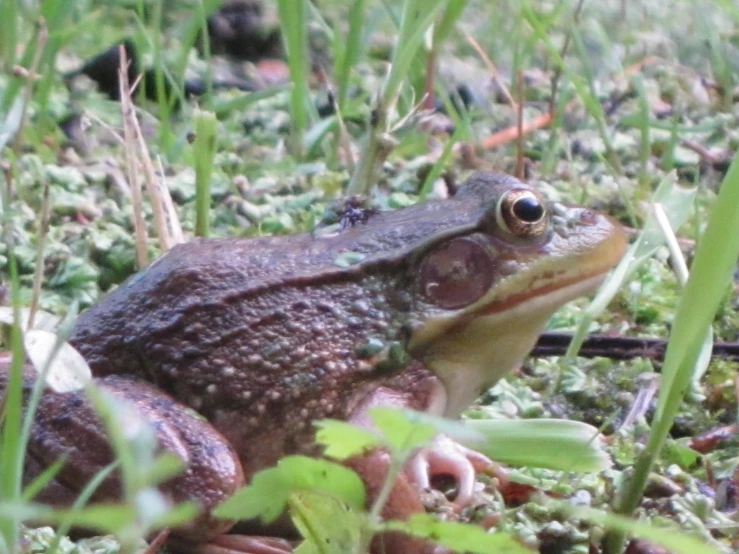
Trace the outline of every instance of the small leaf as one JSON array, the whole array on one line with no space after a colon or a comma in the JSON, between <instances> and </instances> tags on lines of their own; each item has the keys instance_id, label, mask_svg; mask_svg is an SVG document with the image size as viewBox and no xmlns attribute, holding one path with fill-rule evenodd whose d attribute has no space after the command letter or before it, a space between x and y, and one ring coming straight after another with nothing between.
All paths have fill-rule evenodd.
<instances>
[{"instance_id":1,"label":"small leaf","mask_svg":"<svg viewBox=\"0 0 739 554\"><path fill-rule=\"evenodd\" d=\"M363 512L351 509L344 503L330 497L305 492L291 496L290 510L293 521L305 540L296 550L296 554L318 553L323 554L342 554L356 551L356 546L360 543L362 530L367 528L365 516Z\"/></svg>"},{"instance_id":2,"label":"small leaf","mask_svg":"<svg viewBox=\"0 0 739 554\"><path fill-rule=\"evenodd\" d=\"M217 517L231 519L247 519L259 517L266 522L276 519L284 510L290 495L307 491L328 495L347 504L351 507L360 510L364 508L365 500L364 486L358 475L344 466L325 460L296 455L282 458L276 467L265 469L255 475L250 485L239 490L229 499L216 508L213 514Z\"/></svg>"},{"instance_id":3,"label":"small leaf","mask_svg":"<svg viewBox=\"0 0 739 554\"><path fill-rule=\"evenodd\" d=\"M286 481L291 492L312 491L330 495L354 508L361 510L365 505L365 492L363 482L355 472L344 466L327 460L317 459L301 456L289 456L278 462L278 467L287 477Z\"/></svg>"},{"instance_id":4,"label":"small leaf","mask_svg":"<svg viewBox=\"0 0 739 554\"><path fill-rule=\"evenodd\" d=\"M687 470L694 468L701 462L701 454L695 450L689 447L687 443L690 439L684 439L668 441L666 445L663 455L666 462L675 463L679 465L682 469Z\"/></svg>"},{"instance_id":5,"label":"small leaf","mask_svg":"<svg viewBox=\"0 0 739 554\"><path fill-rule=\"evenodd\" d=\"M228 519L248 519L259 517L265 522L273 521L284 511L287 500L288 493L285 489L279 467L272 467L256 473L251 484L239 490L230 498L218 506L213 512L216 517Z\"/></svg>"},{"instance_id":6,"label":"small leaf","mask_svg":"<svg viewBox=\"0 0 739 554\"><path fill-rule=\"evenodd\" d=\"M65 393L81 389L92 380L91 370L81 354L68 343L60 343L56 334L46 331L32 330L25 333L24 338L24 345L29 358L37 372L41 373L48 366L45 382L50 388L59 393Z\"/></svg>"},{"instance_id":7,"label":"small leaf","mask_svg":"<svg viewBox=\"0 0 739 554\"><path fill-rule=\"evenodd\" d=\"M531 550L525 547L509 534L503 533L491 534L479 527L473 525L454 522L441 521L429 514L417 514L405 521L388 521L382 526L386 530L399 531L437 543L457 552L467 552L477 554L531 554Z\"/></svg>"},{"instance_id":8,"label":"small leaf","mask_svg":"<svg viewBox=\"0 0 739 554\"><path fill-rule=\"evenodd\" d=\"M362 453L371 448L382 445L382 439L378 434L358 425L336 420L323 420L315 423L318 428L316 435L316 442L325 446L324 454L328 457L343 460Z\"/></svg>"},{"instance_id":9,"label":"small leaf","mask_svg":"<svg viewBox=\"0 0 739 554\"><path fill-rule=\"evenodd\" d=\"M368 413L373 423L384 436L389 446L402 453L410 451L425 444L438 434L435 428L424 420L423 414L409 410L401 410L394 408L378 407L370 409Z\"/></svg>"}]
</instances>

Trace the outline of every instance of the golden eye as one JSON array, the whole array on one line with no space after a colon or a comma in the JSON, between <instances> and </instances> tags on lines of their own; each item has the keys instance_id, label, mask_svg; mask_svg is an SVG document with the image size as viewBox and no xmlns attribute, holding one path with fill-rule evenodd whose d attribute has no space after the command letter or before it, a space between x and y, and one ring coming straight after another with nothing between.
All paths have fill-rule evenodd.
<instances>
[{"instance_id":1,"label":"golden eye","mask_svg":"<svg viewBox=\"0 0 739 554\"><path fill-rule=\"evenodd\" d=\"M534 238L540 236L546 231L548 224L548 214L545 206L539 194L533 191L517 189L507 192L501 198L498 203L496 217L498 224L513 235L523 238Z\"/></svg>"}]
</instances>

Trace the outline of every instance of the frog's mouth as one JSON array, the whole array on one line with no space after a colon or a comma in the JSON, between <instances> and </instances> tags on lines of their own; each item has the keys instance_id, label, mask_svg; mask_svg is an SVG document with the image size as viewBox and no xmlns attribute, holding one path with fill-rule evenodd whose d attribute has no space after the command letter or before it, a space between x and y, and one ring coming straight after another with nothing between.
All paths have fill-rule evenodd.
<instances>
[{"instance_id":1,"label":"frog's mouth","mask_svg":"<svg viewBox=\"0 0 739 554\"><path fill-rule=\"evenodd\" d=\"M536 298L552 298L551 302L555 304L560 305L570 300L586 294L599 286L605 278L609 270L592 271L584 274L580 273L568 277L560 275L552 277L549 283L538 286L533 286L527 290L498 300L494 300L472 313L476 317L504 312L520 305L525 305Z\"/></svg>"},{"instance_id":2,"label":"frog's mouth","mask_svg":"<svg viewBox=\"0 0 739 554\"><path fill-rule=\"evenodd\" d=\"M459 321L441 336L420 348L416 356L440 378L446 392L444 405L440 411L447 417L456 417L482 393L510 371L519 366L532 348L550 316L563 304L573 299L587 294L598 287L607 275L607 270L588 277L580 276L548 285L483 307L472 317L463 322Z\"/></svg>"}]
</instances>

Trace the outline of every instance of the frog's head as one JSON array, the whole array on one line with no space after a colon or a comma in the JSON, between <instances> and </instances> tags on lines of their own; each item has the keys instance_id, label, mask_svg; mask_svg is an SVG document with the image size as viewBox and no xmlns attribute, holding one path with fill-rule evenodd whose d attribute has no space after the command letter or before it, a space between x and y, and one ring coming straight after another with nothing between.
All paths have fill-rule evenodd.
<instances>
[{"instance_id":1,"label":"frog's head","mask_svg":"<svg viewBox=\"0 0 739 554\"><path fill-rule=\"evenodd\" d=\"M566 302L590 292L600 284L606 274L622 257L626 243L625 234L619 224L607 217L582 208L546 202L537 190L510 177L480 173L466 182L455 197L458 202L475 202L478 221L461 233L452 233L430 241L413 256L415 306L408 347L410 354L431 369L444 383L447 395L444 414L454 416L464 409L484 390L521 363L552 313Z\"/></svg>"}]
</instances>

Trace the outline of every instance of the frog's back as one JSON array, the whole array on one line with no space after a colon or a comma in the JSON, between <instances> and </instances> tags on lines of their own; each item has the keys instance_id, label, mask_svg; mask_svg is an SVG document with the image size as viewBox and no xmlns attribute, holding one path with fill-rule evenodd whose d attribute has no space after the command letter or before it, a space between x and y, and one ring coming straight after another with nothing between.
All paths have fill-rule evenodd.
<instances>
[{"instance_id":1,"label":"frog's back","mask_svg":"<svg viewBox=\"0 0 739 554\"><path fill-rule=\"evenodd\" d=\"M87 359L96 374L129 373L157 381L157 355L148 345L143 352L143 337L162 336L171 342L173 335L185 333L205 313L211 321L213 314L222 313L239 304L264 304L272 291L305 287L328 286L344 281L356 281L363 275L374 272L391 273L434 236L441 240L451 234L469 231L477 225L495 193L489 179L472 180L453 198L422 203L403 209L372 215L366 223L360 223L334 233L308 233L290 236L252 238L198 239L175 247L144 270L131 278L80 317L71 341ZM209 331L227 333L226 327ZM190 344L194 338L182 342Z\"/></svg>"}]
</instances>

